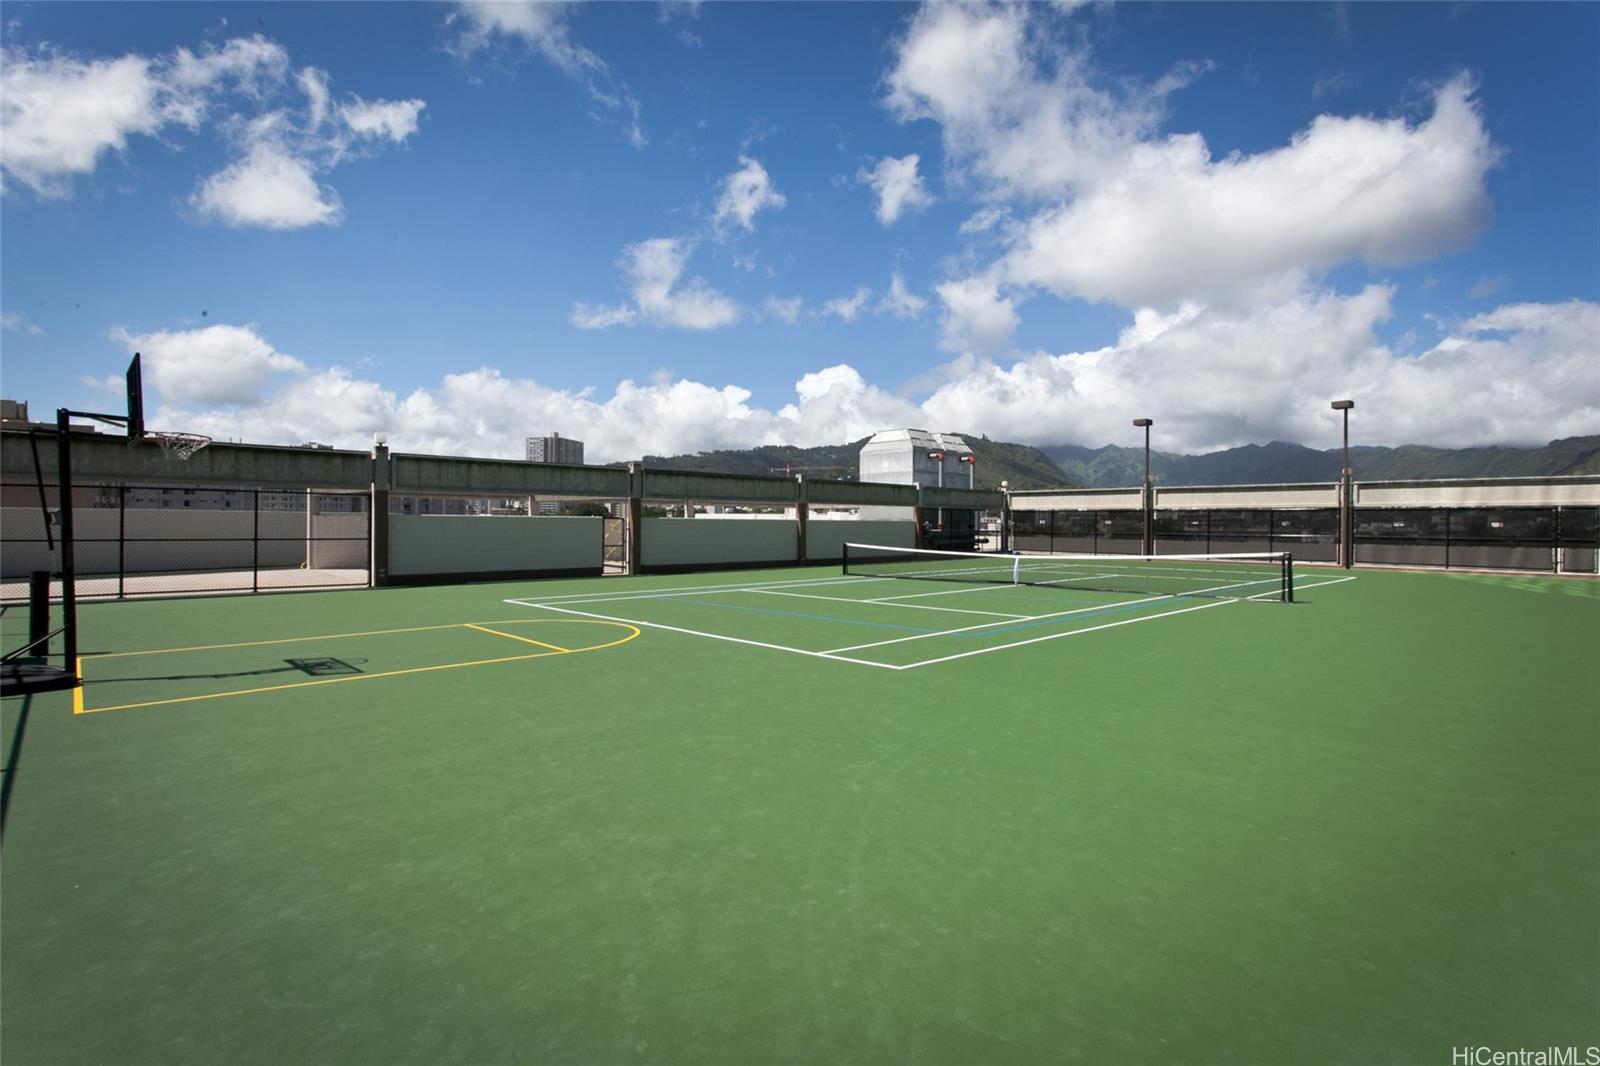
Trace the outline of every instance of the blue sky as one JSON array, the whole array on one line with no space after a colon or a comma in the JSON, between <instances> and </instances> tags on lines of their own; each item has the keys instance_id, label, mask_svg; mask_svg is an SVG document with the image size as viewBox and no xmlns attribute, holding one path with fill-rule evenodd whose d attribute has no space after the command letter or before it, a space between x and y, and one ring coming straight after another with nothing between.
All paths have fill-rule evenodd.
<instances>
[{"instance_id":1,"label":"blue sky","mask_svg":"<svg viewBox=\"0 0 1600 1066\"><path fill-rule=\"evenodd\" d=\"M1132 417L1153 417L1159 448L1196 451L1275 439L1337 444L1331 397L1356 397L1355 436L1365 443L1530 443L1600 428L1600 7L1586 4L1040 4L1023 7L862 4L6 4L0 77L2 393L35 409L111 407L130 352L144 352L151 425L261 442L366 445L380 431L401 451L519 456L523 436L556 431L588 441L591 461L766 443L832 444L901 424L1044 444L1138 443Z\"/></svg>"}]
</instances>

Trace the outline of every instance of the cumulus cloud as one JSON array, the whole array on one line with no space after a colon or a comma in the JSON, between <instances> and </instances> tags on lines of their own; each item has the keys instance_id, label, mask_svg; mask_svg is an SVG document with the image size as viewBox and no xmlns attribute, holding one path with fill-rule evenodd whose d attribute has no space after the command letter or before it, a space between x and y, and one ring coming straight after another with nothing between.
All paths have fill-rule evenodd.
<instances>
[{"instance_id":1,"label":"cumulus cloud","mask_svg":"<svg viewBox=\"0 0 1600 1066\"><path fill-rule=\"evenodd\" d=\"M0 137L6 147L0 162L6 173L46 199L70 197L73 177L92 173L105 154L124 151L133 135L154 136L172 124L196 130L207 116L217 93L232 91L256 98L285 75L287 56L281 47L259 35L232 40L196 53L182 47L160 58L129 54L116 59L85 58L51 49L6 49L0 67Z\"/></svg>"},{"instance_id":2,"label":"cumulus cloud","mask_svg":"<svg viewBox=\"0 0 1600 1066\"><path fill-rule=\"evenodd\" d=\"M862 285L849 295L835 298L824 302L820 311L820 315L837 317L848 322L856 319L871 295L871 289Z\"/></svg>"},{"instance_id":3,"label":"cumulus cloud","mask_svg":"<svg viewBox=\"0 0 1600 1066\"><path fill-rule=\"evenodd\" d=\"M1424 122L1321 116L1284 148L1214 161L1199 135L1176 136L1132 149L1116 179L1033 217L1004 259L1003 272L1010 283L1041 288L1057 294L1132 306L1238 294L1286 272L1322 270L1353 259L1388 266L1462 247L1488 224L1492 211L1483 178L1497 158L1466 78L1457 78L1437 89L1433 114Z\"/></svg>"},{"instance_id":4,"label":"cumulus cloud","mask_svg":"<svg viewBox=\"0 0 1600 1066\"><path fill-rule=\"evenodd\" d=\"M913 319L919 317L927 306L927 300L911 292L907 287L903 277L898 273L893 273L889 289L879 302L876 309L881 313L887 313L902 319Z\"/></svg>"},{"instance_id":5,"label":"cumulus cloud","mask_svg":"<svg viewBox=\"0 0 1600 1066\"><path fill-rule=\"evenodd\" d=\"M754 216L764 208L781 209L786 205L786 197L776 189L768 173L759 161L751 157L739 156L740 168L726 177L722 182L713 222L720 227L734 222L746 231L754 230Z\"/></svg>"},{"instance_id":6,"label":"cumulus cloud","mask_svg":"<svg viewBox=\"0 0 1600 1066\"><path fill-rule=\"evenodd\" d=\"M1508 280L1507 275L1502 274L1480 276L1470 289L1468 295L1472 299L1486 299L1494 295L1503 289Z\"/></svg>"},{"instance_id":7,"label":"cumulus cloud","mask_svg":"<svg viewBox=\"0 0 1600 1066\"><path fill-rule=\"evenodd\" d=\"M969 278L944 282L934 288L944 306L941 328L941 348L958 352L992 353L1006 346L1019 323L1019 318L1012 300L1001 296L996 282L991 278L977 276Z\"/></svg>"},{"instance_id":8,"label":"cumulus cloud","mask_svg":"<svg viewBox=\"0 0 1600 1066\"><path fill-rule=\"evenodd\" d=\"M942 4L921 7L898 42L886 78L885 106L902 121L931 120L939 125L952 184L973 188L986 203L960 227L962 236L992 235L1000 249L993 263L966 272L985 278L948 283L946 344L999 342L1020 305L1039 292L1121 306L1173 308L1186 301L1270 307L1274 295L1350 261L1387 267L1466 247L1492 219L1485 177L1501 155L1489 137L1471 78L1457 75L1432 89L1431 113L1420 118L1320 115L1285 144L1262 152L1215 157L1199 133L1161 133L1168 98L1211 68L1205 61L1180 64L1152 83L1110 82L1096 72L1088 46L1063 43L1049 8Z\"/></svg>"},{"instance_id":9,"label":"cumulus cloud","mask_svg":"<svg viewBox=\"0 0 1600 1066\"><path fill-rule=\"evenodd\" d=\"M1157 125L1163 113L1162 96L1184 85L1198 69L1183 67L1151 87L1115 95L1094 85L1088 55L1050 42L1042 18L1025 5L1002 6L931 4L920 9L897 46L894 64L887 76L886 106L903 121L930 119L940 124L947 159L968 170L981 184L997 194L1033 197L1059 194L1112 172L1139 138Z\"/></svg>"},{"instance_id":10,"label":"cumulus cloud","mask_svg":"<svg viewBox=\"0 0 1600 1066\"><path fill-rule=\"evenodd\" d=\"M158 57L129 55L113 60L85 58L49 50L7 49L0 75L0 135L6 148L0 159L7 175L46 198L70 197L74 177L92 173L108 154L124 152L133 136L159 137L172 126L198 132L224 103L244 103L246 112L230 111L217 127L236 144L237 158L224 169L202 180L189 202L199 214L233 225L285 229L340 221L339 196L316 178L366 143L402 143L416 131L423 100L367 101L354 94L335 103L326 72L307 66L291 78L286 49L258 34L193 51L181 47ZM304 98L303 116L273 105L292 85Z\"/></svg>"},{"instance_id":11,"label":"cumulus cloud","mask_svg":"<svg viewBox=\"0 0 1600 1066\"><path fill-rule=\"evenodd\" d=\"M130 353L139 351L150 382L167 402L246 406L260 403L269 380L276 374L303 372L306 368L300 360L278 351L251 327L219 324L196 329L137 334L118 326L110 335Z\"/></svg>"},{"instance_id":12,"label":"cumulus cloud","mask_svg":"<svg viewBox=\"0 0 1600 1066\"><path fill-rule=\"evenodd\" d=\"M1418 357L1399 356L1381 343L1376 328L1392 314L1393 290L1376 284L1350 296L1304 289L1265 313L1189 304L1168 313L1142 310L1113 346L1058 355L1039 353L1006 363L974 359L923 403L931 424L973 426L1006 439L1097 444L1129 439L1128 420L1136 414L1154 418L1162 448L1203 451L1282 438L1325 445L1338 440L1339 422L1327 408L1332 396L1356 398L1363 441L1391 444L1418 442L1455 446L1508 442L1534 443L1560 436L1600 431L1600 380L1591 370L1600 348L1600 306L1590 303L1512 305L1464 322L1434 348Z\"/></svg>"},{"instance_id":13,"label":"cumulus cloud","mask_svg":"<svg viewBox=\"0 0 1600 1066\"><path fill-rule=\"evenodd\" d=\"M905 213L922 209L934 202L932 196L928 193L918 172L919 157L916 153L898 158L884 156L870 171L864 168L858 171L856 180L871 187L878 197L876 216L884 226L892 225Z\"/></svg>"},{"instance_id":14,"label":"cumulus cloud","mask_svg":"<svg viewBox=\"0 0 1600 1066\"><path fill-rule=\"evenodd\" d=\"M254 328L222 325L184 331L114 334L126 348L144 352L156 424L261 443L297 443L309 439L366 448L374 432L386 432L397 451L518 458L529 424L550 425L586 441L591 462L767 444L837 444L891 426L922 425L1038 444L1132 442L1131 416L1151 416L1160 448L1194 452L1285 438L1324 448L1338 444L1340 424L1329 397L1356 398L1359 441L1380 444L1425 443L1452 446L1539 441L1600 432L1599 305L1589 302L1508 304L1458 323L1430 350L1416 357L1397 355L1380 341L1377 328L1392 314L1393 289L1375 284L1349 296L1303 287L1266 315L1191 304L1167 312L1141 311L1115 342L1099 349L1058 354L1039 352L1001 362L963 354L930 376L922 402L868 380L846 363L800 376L791 398L775 407L752 403L753 392L736 381L708 382L670 378L617 382L610 395L556 389L485 366L401 394L349 366L310 367L278 350ZM1196 366L1203 367L1207 387L1196 389Z\"/></svg>"},{"instance_id":15,"label":"cumulus cloud","mask_svg":"<svg viewBox=\"0 0 1600 1066\"><path fill-rule=\"evenodd\" d=\"M769 296L766 300L764 306L767 314L784 322L789 325L797 324L801 315L803 301L801 297L794 297L782 298L775 296Z\"/></svg>"},{"instance_id":16,"label":"cumulus cloud","mask_svg":"<svg viewBox=\"0 0 1600 1066\"><path fill-rule=\"evenodd\" d=\"M655 238L627 246L619 265L629 280L634 303L611 307L578 303L569 314L569 322L582 329L600 329L643 322L663 326L703 330L721 328L737 321L740 313L738 306L699 277L681 280L694 242L673 238Z\"/></svg>"},{"instance_id":17,"label":"cumulus cloud","mask_svg":"<svg viewBox=\"0 0 1600 1066\"><path fill-rule=\"evenodd\" d=\"M297 229L319 224L337 225L342 219L342 206L336 191L317 182L310 163L273 143L256 143L245 157L206 179L191 198L191 204L202 216L214 218L234 227L255 226L270 229Z\"/></svg>"},{"instance_id":18,"label":"cumulus cloud","mask_svg":"<svg viewBox=\"0 0 1600 1066\"><path fill-rule=\"evenodd\" d=\"M31 336L41 336L46 333L42 328L28 320L21 312L13 311L7 311L0 315L0 328L12 332L25 333Z\"/></svg>"},{"instance_id":19,"label":"cumulus cloud","mask_svg":"<svg viewBox=\"0 0 1600 1066\"><path fill-rule=\"evenodd\" d=\"M446 24L454 31L447 48L465 63L481 51L507 45L522 46L555 66L582 88L597 111L621 123L632 146L642 148L648 143L643 130L641 105L628 87L595 52L574 40L568 21L571 5L557 0L465 0L446 17Z\"/></svg>"}]
</instances>

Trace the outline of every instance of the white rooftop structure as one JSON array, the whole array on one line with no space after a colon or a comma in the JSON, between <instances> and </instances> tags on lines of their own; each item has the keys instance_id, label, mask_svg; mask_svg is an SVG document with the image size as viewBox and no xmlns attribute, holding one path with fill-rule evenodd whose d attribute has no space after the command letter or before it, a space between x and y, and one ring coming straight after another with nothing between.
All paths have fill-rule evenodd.
<instances>
[{"instance_id":1,"label":"white rooftop structure","mask_svg":"<svg viewBox=\"0 0 1600 1066\"><path fill-rule=\"evenodd\" d=\"M860 453L860 481L919 485L926 487L975 487L973 452L962 438L954 434L934 433L921 429L907 428L879 431L865 444Z\"/></svg>"}]
</instances>

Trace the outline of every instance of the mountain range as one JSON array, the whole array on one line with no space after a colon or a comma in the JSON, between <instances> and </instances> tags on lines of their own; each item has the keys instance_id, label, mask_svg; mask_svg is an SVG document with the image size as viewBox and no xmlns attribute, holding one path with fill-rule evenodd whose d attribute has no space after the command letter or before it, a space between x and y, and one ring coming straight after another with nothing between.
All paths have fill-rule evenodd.
<instances>
[{"instance_id":1,"label":"mountain range","mask_svg":"<svg viewBox=\"0 0 1600 1066\"><path fill-rule=\"evenodd\" d=\"M1416 445L1351 447L1351 463L1358 480L1395 480L1417 478L1540 476L1600 473L1600 434L1556 440L1539 447L1491 447L1447 449ZM980 435L960 434L974 450L976 483L979 488L996 488L1003 479L1012 489L1133 486L1143 477L1143 448L1110 445L1093 449L1068 444L1043 448L991 440ZM1159 485L1222 485L1336 481L1341 467L1341 449L1316 450L1288 442L1272 442L1195 455L1151 451L1151 474ZM812 478L856 478L859 452L867 437L853 442L815 447L767 446L743 450L722 450L667 457L648 455L642 461L646 467L760 475L800 474Z\"/></svg>"}]
</instances>

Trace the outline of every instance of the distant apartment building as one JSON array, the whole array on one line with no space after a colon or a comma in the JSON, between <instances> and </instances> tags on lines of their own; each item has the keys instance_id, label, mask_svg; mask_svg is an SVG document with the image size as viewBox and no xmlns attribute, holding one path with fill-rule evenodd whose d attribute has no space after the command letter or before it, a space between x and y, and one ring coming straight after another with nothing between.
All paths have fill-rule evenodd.
<instances>
[{"instance_id":1,"label":"distant apartment building","mask_svg":"<svg viewBox=\"0 0 1600 1066\"><path fill-rule=\"evenodd\" d=\"M557 433L553 433L548 436L526 438L526 460L531 462L581 465L584 461L584 445L582 441L570 438L563 438Z\"/></svg>"}]
</instances>

